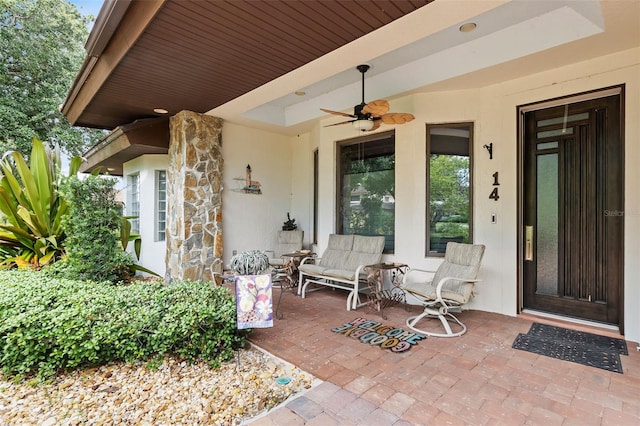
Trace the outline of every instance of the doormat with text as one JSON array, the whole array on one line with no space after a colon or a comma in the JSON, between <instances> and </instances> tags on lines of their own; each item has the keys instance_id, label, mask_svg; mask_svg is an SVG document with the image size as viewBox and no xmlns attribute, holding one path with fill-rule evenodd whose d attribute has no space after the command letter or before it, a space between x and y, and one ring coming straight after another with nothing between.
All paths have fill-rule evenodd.
<instances>
[{"instance_id":1,"label":"doormat with text","mask_svg":"<svg viewBox=\"0 0 640 426\"><path fill-rule=\"evenodd\" d=\"M398 353L407 351L421 340L427 337L421 334L408 331L378 322L368 320L364 318L357 318L339 327L334 328L330 331L337 333L359 340L362 342Z\"/></svg>"},{"instance_id":2,"label":"doormat with text","mask_svg":"<svg viewBox=\"0 0 640 426\"><path fill-rule=\"evenodd\" d=\"M527 334L520 333L516 338L512 346L513 348L568 361L623 374L620 355L628 355L627 347L625 340L583 332L568 329L540 323L534 323Z\"/></svg>"}]
</instances>

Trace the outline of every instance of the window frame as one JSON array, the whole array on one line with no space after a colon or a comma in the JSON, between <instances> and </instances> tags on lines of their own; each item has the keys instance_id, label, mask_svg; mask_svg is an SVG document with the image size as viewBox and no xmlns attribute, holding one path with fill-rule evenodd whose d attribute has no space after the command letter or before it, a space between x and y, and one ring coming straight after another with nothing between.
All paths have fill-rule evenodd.
<instances>
[{"instance_id":1,"label":"window frame","mask_svg":"<svg viewBox=\"0 0 640 426\"><path fill-rule=\"evenodd\" d=\"M469 202L468 242L473 244L473 233L474 225L473 214L474 210L473 205L474 195L473 174L474 157L473 153L474 139L474 122L462 121L464 122L430 123L426 123L426 156L425 175L426 185L425 192L426 196L425 203L425 257L444 257L445 253L431 251L430 237L431 231L430 216L431 218L430 199L430 192L431 188L430 181L430 171L431 163L430 159L431 151L431 134L430 130L436 128L455 128L468 130L469 134L468 141L469 165L469 192L468 196Z\"/></svg>"},{"instance_id":2,"label":"window frame","mask_svg":"<svg viewBox=\"0 0 640 426\"><path fill-rule=\"evenodd\" d=\"M384 141L385 139L389 139L393 147L394 165L394 186L396 186L396 165L395 161L396 149L396 140L395 129L389 131L381 132L339 141L336 142L335 160L336 168L336 190L335 194L336 200L335 212L336 232L340 234L344 234L342 211L342 196L343 178L341 160L342 148L353 145ZM394 254L395 250L396 223L395 218L395 206L394 208L393 235L390 250L385 243L384 254ZM394 195L394 204L395 202L395 193Z\"/></svg>"},{"instance_id":3,"label":"window frame","mask_svg":"<svg viewBox=\"0 0 640 426\"><path fill-rule=\"evenodd\" d=\"M140 176L139 172L138 172L127 175L127 216L136 216L133 218L129 219L131 226L131 234L140 234L140 207L141 209L140 200ZM133 209L136 207L137 211Z\"/></svg>"},{"instance_id":4,"label":"window frame","mask_svg":"<svg viewBox=\"0 0 640 426\"><path fill-rule=\"evenodd\" d=\"M319 150L316 148L313 152L313 234L312 243L317 245L318 241L318 233L319 211Z\"/></svg>"},{"instance_id":5,"label":"window frame","mask_svg":"<svg viewBox=\"0 0 640 426\"><path fill-rule=\"evenodd\" d=\"M162 169L160 170L155 170L155 226L154 241L158 242L162 242L166 241L167 201L167 170ZM160 177L161 173L164 173L164 190L162 190L163 196L162 198L161 195L160 183L161 181ZM161 210L160 203L164 201L164 210ZM160 213L164 213L164 219L160 221ZM160 225L162 221L163 226Z\"/></svg>"}]
</instances>

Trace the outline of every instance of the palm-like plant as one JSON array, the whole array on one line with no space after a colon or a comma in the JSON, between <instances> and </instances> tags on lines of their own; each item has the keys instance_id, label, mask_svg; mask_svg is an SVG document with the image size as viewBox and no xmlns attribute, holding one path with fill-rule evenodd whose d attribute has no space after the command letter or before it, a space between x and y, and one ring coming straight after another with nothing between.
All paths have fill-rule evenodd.
<instances>
[{"instance_id":1,"label":"palm-like plant","mask_svg":"<svg viewBox=\"0 0 640 426\"><path fill-rule=\"evenodd\" d=\"M6 267L16 266L21 267L40 267L47 264L63 255L64 251L62 244L64 233L62 218L66 213L67 207L65 200L58 195L58 188L63 178L59 151L47 149L41 141L34 137L29 166L19 152L7 152L0 163L1 176L0 185L0 210L6 218L7 223L0 225L0 252L3 256L2 264ZM69 165L69 176L76 175L81 163L81 158L74 156Z\"/></svg>"}]
</instances>

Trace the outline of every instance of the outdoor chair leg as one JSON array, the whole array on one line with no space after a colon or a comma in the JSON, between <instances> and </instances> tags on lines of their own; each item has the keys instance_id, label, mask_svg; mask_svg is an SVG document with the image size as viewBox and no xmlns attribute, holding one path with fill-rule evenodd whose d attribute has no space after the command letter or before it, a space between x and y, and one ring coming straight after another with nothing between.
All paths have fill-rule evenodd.
<instances>
[{"instance_id":1,"label":"outdoor chair leg","mask_svg":"<svg viewBox=\"0 0 640 426\"><path fill-rule=\"evenodd\" d=\"M467 329L466 326L453 315L447 312L443 313L435 309L429 308L425 308L423 313L416 316L411 317L406 320L406 325L414 331L428 336L439 337L455 337L460 336L465 333ZM420 329L416 325L421 319L438 318L443 326L445 333L436 333ZM449 322L449 318L460 326L461 330L454 333Z\"/></svg>"}]
</instances>

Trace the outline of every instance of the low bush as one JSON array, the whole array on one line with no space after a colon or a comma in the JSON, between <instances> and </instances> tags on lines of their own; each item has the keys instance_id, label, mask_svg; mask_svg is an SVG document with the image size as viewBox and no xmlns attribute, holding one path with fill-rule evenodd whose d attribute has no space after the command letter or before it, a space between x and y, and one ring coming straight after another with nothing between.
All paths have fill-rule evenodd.
<instances>
[{"instance_id":1,"label":"low bush","mask_svg":"<svg viewBox=\"0 0 640 426\"><path fill-rule=\"evenodd\" d=\"M14 270L0 272L0 364L5 375L24 376L36 374L41 378L49 377L59 371L118 361L147 360L165 355L175 355L191 361L203 360L214 366L233 357L235 350L244 344L244 336L237 334L235 302L226 288L199 282L177 282L168 286L161 282L135 282L128 286L98 285L90 281L77 281L54 277L41 271Z\"/></svg>"}]
</instances>

